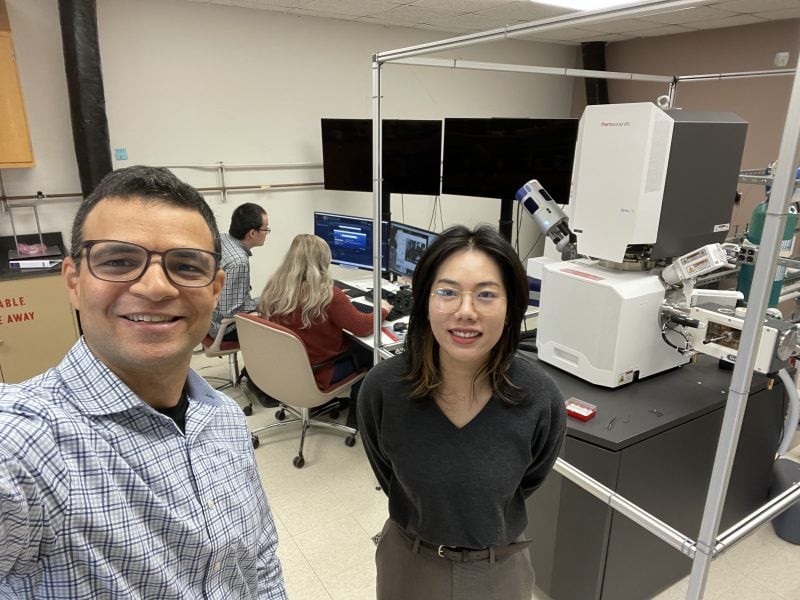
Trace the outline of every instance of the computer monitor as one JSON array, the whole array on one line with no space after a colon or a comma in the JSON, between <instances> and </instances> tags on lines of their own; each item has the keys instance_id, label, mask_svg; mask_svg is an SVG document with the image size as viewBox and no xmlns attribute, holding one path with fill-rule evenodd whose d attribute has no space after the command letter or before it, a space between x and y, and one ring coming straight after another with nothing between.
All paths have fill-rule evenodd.
<instances>
[{"instance_id":1,"label":"computer monitor","mask_svg":"<svg viewBox=\"0 0 800 600\"><path fill-rule=\"evenodd\" d=\"M383 135L383 191L389 193L402 193L426 195L440 195L442 120L408 120L386 119L382 121ZM321 122L324 184L324 189L351 191L372 191L372 121L368 119L336 119L322 118Z\"/></svg>"},{"instance_id":2,"label":"computer monitor","mask_svg":"<svg viewBox=\"0 0 800 600\"><path fill-rule=\"evenodd\" d=\"M432 232L393 221L389 223L387 268L389 272L399 276L411 277L417 265L429 245L438 237L437 233Z\"/></svg>"},{"instance_id":3,"label":"computer monitor","mask_svg":"<svg viewBox=\"0 0 800 600\"><path fill-rule=\"evenodd\" d=\"M331 249L332 264L348 267L373 270L373 220L369 218L322 212L314 212L314 234L324 239ZM388 223L382 221L382 240L381 263L382 272L386 270L386 251L388 235Z\"/></svg>"},{"instance_id":4,"label":"computer monitor","mask_svg":"<svg viewBox=\"0 0 800 600\"><path fill-rule=\"evenodd\" d=\"M558 204L568 203L578 124L578 119L490 118L447 118L444 127L442 193L508 199L513 199L517 190L530 179L537 179Z\"/></svg>"}]
</instances>

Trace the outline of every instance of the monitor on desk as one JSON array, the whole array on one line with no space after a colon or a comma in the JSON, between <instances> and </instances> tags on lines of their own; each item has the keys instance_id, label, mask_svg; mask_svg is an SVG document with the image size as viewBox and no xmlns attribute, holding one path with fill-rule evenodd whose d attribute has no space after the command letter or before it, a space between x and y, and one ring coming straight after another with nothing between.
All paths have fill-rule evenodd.
<instances>
[{"instance_id":1,"label":"monitor on desk","mask_svg":"<svg viewBox=\"0 0 800 600\"><path fill-rule=\"evenodd\" d=\"M437 233L432 232L397 222L391 221L389 225L387 269L396 276L411 277L418 263L428 246L438 237Z\"/></svg>"},{"instance_id":2,"label":"monitor on desk","mask_svg":"<svg viewBox=\"0 0 800 600\"><path fill-rule=\"evenodd\" d=\"M326 241L330 248L332 258L331 263L340 266L373 270L373 220L369 218L322 212L314 212L314 234ZM388 235L388 226L387 222L382 222L382 235L381 270L386 271L386 247Z\"/></svg>"}]
</instances>

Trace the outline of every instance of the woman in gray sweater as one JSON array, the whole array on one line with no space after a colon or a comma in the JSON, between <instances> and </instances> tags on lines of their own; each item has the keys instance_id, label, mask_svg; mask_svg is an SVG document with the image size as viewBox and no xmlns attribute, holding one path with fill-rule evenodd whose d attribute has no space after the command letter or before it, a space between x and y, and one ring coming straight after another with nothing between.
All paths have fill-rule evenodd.
<instances>
[{"instance_id":1,"label":"woman in gray sweater","mask_svg":"<svg viewBox=\"0 0 800 600\"><path fill-rule=\"evenodd\" d=\"M444 232L427 250L412 278L414 300L404 353L375 366L364 381L358 400L359 427L369 461L389 501L389 516L376 553L378 600L531 600L534 576L523 534L527 524L524 500L540 486L557 457L565 431L564 399L552 380L533 364L515 355L521 324L527 305L528 288L525 271L512 247L493 228L456 226Z\"/></svg>"}]
</instances>

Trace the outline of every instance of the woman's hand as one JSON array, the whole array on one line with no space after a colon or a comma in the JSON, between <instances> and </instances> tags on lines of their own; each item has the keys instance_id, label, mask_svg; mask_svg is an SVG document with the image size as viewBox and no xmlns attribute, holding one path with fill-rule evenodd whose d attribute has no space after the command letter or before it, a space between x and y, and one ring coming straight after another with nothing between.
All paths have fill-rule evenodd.
<instances>
[{"instance_id":1,"label":"woman's hand","mask_svg":"<svg viewBox=\"0 0 800 600\"><path fill-rule=\"evenodd\" d=\"M388 310L386 311L391 311L392 307L392 306L387 300L383 299L381 299L381 308Z\"/></svg>"}]
</instances>

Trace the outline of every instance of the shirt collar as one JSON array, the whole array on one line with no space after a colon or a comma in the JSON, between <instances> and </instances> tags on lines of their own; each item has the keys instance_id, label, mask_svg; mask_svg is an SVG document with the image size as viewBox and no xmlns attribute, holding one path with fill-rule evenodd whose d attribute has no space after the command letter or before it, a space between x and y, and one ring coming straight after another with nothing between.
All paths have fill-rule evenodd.
<instances>
[{"instance_id":1,"label":"shirt collar","mask_svg":"<svg viewBox=\"0 0 800 600\"><path fill-rule=\"evenodd\" d=\"M229 237L231 241L240 247L248 256L252 256L252 252L250 248L245 244L243 240L241 240L229 234L224 234Z\"/></svg>"},{"instance_id":2,"label":"shirt collar","mask_svg":"<svg viewBox=\"0 0 800 600\"><path fill-rule=\"evenodd\" d=\"M73 394L75 405L80 412L92 416L109 415L148 406L125 383L94 355L81 337L64 358L57 369ZM187 378L189 400L213 406L219 405L221 401L216 390L194 371L190 369Z\"/></svg>"}]
</instances>

